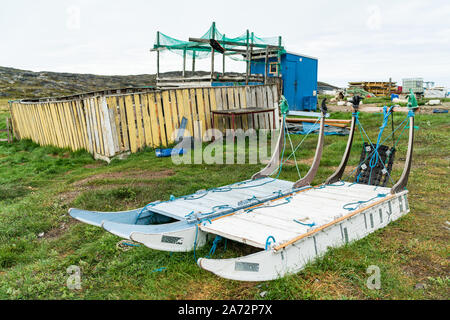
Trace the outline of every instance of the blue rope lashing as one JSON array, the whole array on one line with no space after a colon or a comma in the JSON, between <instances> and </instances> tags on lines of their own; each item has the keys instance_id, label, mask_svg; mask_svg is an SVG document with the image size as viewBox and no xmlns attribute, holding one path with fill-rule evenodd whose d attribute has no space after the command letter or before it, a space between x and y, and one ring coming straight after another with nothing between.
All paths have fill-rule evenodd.
<instances>
[{"instance_id":1,"label":"blue rope lashing","mask_svg":"<svg viewBox=\"0 0 450 320\"><path fill-rule=\"evenodd\" d=\"M127 246L134 247L140 247L140 245L139 244L135 244L124 242L122 242L122 244Z\"/></svg>"},{"instance_id":2,"label":"blue rope lashing","mask_svg":"<svg viewBox=\"0 0 450 320\"><path fill-rule=\"evenodd\" d=\"M285 202L276 204L275 205L271 205L260 207L251 208L244 211L247 213L249 213L257 209L262 208L271 208L276 207L290 203L291 199L292 201L292 196L291 196L284 198Z\"/></svg>"},{"instance_id":3,"label":"blue rope lashing","mask_svg":"<svg viewBox=\"0 0 450 320\"><path fill-rule=\"evenodd\" d=\"M387 196L387 194L379 193L377 196L372 198L368 200L363 200L355 202L348 203L343 206L343 209L350 211L353 211L360 207L360 205L371 201L378 198L382 198ZM349 206L353 206L354 207L349 207Z\"/></svg>"},{"instance_id":4,"label":"blue rope lashing","mask_svg":"<svg viewBox=\"0 0 450 320\"><path fill-rule=\"evenodd\" d=\"M223 238L221 236L217 235L214 240L213 243L213 244L210 250L208 256L207 254L206 258L210 258L215 252L218 244Z\"/></svg>"},{"instance_id":5,"label":"blue rope lashing","mask_svg":"<svg viewBox=\"0 0 450 320\"><path fill-rule=\"evenodd\" d=\"M165 267L160 267L162 268L158 268L150 272L153 273L158 272L162 272L168 269Z\"/></svg>"},{"instance_id":6,"label":"blue rope lashing","mask_svg":"<svg viewBox=\"0 0 450 320\"><path fill-rule=\"evenodd\" d=\"M193 215L194 215L194 211L190 212L189 214L185 215L185 218L188 219Z\"/></svg>"},{"instance_id":7,"label":"blue rope lashing","mask_svg":"<svg viewBox=\"0 0 450 320\"><path fill-rule=\"evenodd\" d=\"M196 226L196 231L194 241L194 245L193 252L195 264L196 262L197 264L196 251L198 236L198 230L199 228L197 224Z\"/></svg>"},{"instance_id":8,"label":"blue rope lashing","mask_svg":"<svg viewBox=\"0 0 450 320\"><path fill-rule=\"evenodd\" d=\"M209 222L209 224L212 224L212 221L209 219L205 219L202 221L200 222L204 225L202 226L206 226L207 222Z\"/></svg>"},{"instance_id":9,"label":"blue rope lashing","mask_svg":"<svg viewBox=\"0 0 450 320\"><path fill-rule=\"evenodd\" d=\"M273 236L269 236L266 241L265 248L265 250L269 250L268 249L271 244L276 242L274 237Z\"/></svg>"},{"instance_id":10,"label":"blue rope lashing","mask_svg":"<svg viewBox=\"0 0 450 320\"><path fill-rule=\"evenodd\" d=\"M314 222L310 224L304 223L300 221L294 219L293 221L297 223L305 226L312 227L316 225Z\"/></svg>"},{"instance_id":11,"label":"blue rope lashing","mask_svg":"<svg viewBox=\"0 0 450 320\"><path fill-rule=\"evenodd\" d=\"M156 203L150 203L148 204L144 207L143 207L139 213L136 218L135 224L139 223L138 222L141 218L142 213L147 210L148 210L149 207L152 207L156 205ZM152 214L150 216L154 214L152 211Z\"/></svg>"},{"instance_id":12,"label":"blue rope lashing","mask_svg":"<svg viewBox=\"0 0 450 320\"><path fill-rule=\"evenodd\" d=\"M415 112L413 110L409 110L408 115L408 117L414 117L415 116Z\"/></svg>"},{"instance_id":13,"label":"blue rope lashing","mask_svg":"<svg viewBox=\"0 0 450 320\"><path fill-rule=\"evenodd\" d=\"M381 140L384 130L388 124L389 117L391 113L393 107L390 107L388 110L386 105L383 108L383 122L379 132L376 144L375 149L372 154L371 158L369 162L370 169L369 182L370 186L373 169L377 166L379 160L379 156L378 149L379 149Z\"/></svg>"}]
</instances>

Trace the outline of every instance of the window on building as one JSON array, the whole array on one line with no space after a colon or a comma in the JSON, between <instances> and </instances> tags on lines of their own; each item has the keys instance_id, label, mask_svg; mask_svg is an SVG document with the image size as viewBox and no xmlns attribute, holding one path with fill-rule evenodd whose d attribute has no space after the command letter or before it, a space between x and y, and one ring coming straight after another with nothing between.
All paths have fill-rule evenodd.
<instances>
[{"instance_id":1,"label":"window on building","mask_svg":"<svg viewBox=\"0 0 450 320\"><path fill-rule=\"evenodd\" d=\"M277 75L278 73L278 64L277 62L273 62L269 64L269 73L272 74L273 74Z\"/></svg>"}]
</instances>

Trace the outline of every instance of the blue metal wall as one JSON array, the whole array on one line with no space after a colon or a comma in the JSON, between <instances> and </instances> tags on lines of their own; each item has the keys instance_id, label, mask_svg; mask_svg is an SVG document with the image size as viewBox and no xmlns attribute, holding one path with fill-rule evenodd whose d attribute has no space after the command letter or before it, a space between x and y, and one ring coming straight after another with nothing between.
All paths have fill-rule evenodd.
<instances>
[{"instance_id":1,"label":"blue metal wall","mask_svg":"<svg viewBox=\"0 0 450 320\"><path fill-rule=\"evenodd\" d=\"M283 94L288 101L290 110L308 110L316 111L317 103L317 82L318 60L313 58L307 57L298 54L286 53L281 56L281 74L283 82ZM251 67L251 74L264 74L265 60L263 59L252 62ZM276 58L270 58L268 62L277 62ZM275 76L270 74L268 69L268 76Z\"/></svg>"}]
</instances>

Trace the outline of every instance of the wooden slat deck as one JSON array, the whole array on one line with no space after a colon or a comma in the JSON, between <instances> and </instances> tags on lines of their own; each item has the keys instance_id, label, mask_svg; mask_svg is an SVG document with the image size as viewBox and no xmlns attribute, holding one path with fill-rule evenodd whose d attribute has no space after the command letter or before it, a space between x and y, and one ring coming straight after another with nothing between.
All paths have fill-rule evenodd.
<instances>
[{"instance_id":1,"label":"wooden slat deck","mask_svg":"<svg viewBox=\"0 0 450 320\"><path fill-rule=\"evenodd\" d=\"M382 199L381 194L390 195L390 188L386 188L346 183L342 185L334 185L321 188L313 188L301 191L288 199L281 199L269 202L251 211L241 211L232 215L221 217L209 222L203 223L199 228L204 231L259 248L265 248L268 237L274 236L276 243L284 243L306 233L312 228L317 228L333 221L351 212L343 208L345 204L373 199L361 206L365 206ZM300 224L294 221L295 220L308 224L315 223L313 227Z\"/></svg>"},{"instance_id":2,"label":"wooden slat deck","mask_svg":"<svg viewBox=\"0 0 450 320\"><path fill-rule=\"evenodd\" d=\"M245 181L239 184L218 188L214 191L210 191L205 195L200 191L198 195L194 195L189 200L181 198L173 201L165 202L155 205L151 210L178 220L185 220L187 215L193 212L201 215L204 219L206 214L215 213L219 213L222 211L228 211L233 208L237 208L241 206L240 202L256 197L260 200L270 198L275 198L280 192L284 194L291 192L294 183L287 181L270 178L262 178L264 179L251 180Z\"/></svg>"}]
</instances>

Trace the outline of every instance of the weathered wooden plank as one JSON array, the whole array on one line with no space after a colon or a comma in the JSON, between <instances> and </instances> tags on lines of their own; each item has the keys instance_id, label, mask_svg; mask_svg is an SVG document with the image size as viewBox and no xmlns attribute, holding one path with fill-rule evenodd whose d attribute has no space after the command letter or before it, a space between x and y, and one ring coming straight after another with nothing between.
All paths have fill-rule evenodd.
<instances>
[{"instance_id":1,"label":"weathered wooden plank","mask_svg":"<svg viewBox=\"0 0 450 320\"><path fill-rule=\"evenodd\" d=\"M40 122L37 113L37 108L35 104L34 104L30 106L30 111L32 116L33 132L34 130L33 139L31 139L39 144L43 144L44 143L42 135L40 129Z\"/></svg>"},{"instance_id":2,"label":"weathered wooden plank","mask_svg":"<svg viewBox=\"0 0 450 320\"><path fill-rule=\"evenodd\" d=\"M183 95L183 116L188 120L187 123L187 127L190 135L194 137L194 133L193 120L191 106L190 100L189 91L188 89L182 89Z\"/></svg>"},{"instance_id":3,"label":"weathered wooden plank","mask_svg":"<svg viewBox=\"0 0 450 320\"><path fill-rule=\"evenodd\" d=\"M75 139L75 134L73 125L72 118L69 107L69 102L63 102L62 104L63 106L65 119L67 127L67 131L69 136L70 142L70 147L73 151L77 150L77 143Z\"/></svg>"},{"instance_id":4,"label":"weathered wooden plank","mask_svg":"<svg viewBox=\"0 0 450 320\"><path fill-rule=\"evenodd\" d=\"M258 86L256 87L257 91L257 102L260 108L262 108L266 109L267 107L267 96L265 91L262 86ZM258 116L260 121L260 125L263 124L263 128L265 129L269 129L268 114L266 113L259 113Z\"/></svg>"},{"instance_id":5,"label":"weathered wooden plank","mask_svg":"<svg viewBox=\"0 0 450 320\"><path fill-rule=\"evenodd\" d=\"M215 109L213 110L222 110L224 109L223 105L222 92L220 88L213 88L215 89L210 89L214 91L215 103ZM216 114L214 121L217 129L221 131L222 132L224 132L225 123L223 117L221 116L217 116Z\"/></svg>"},{"instance_id":6,"label":"weathered wooden plank","mask_svg":"<svg viewBox=\"0 0 450 320\"><path fill-rule=\"evenodd\" d=\"M189 91L191 106L192 117L193 123L193 135L195 139L202 140L201 133L201 127L199 124L199 116L197 108L196 93L195 89L190 89Z\"/></svg>"},{"instance_id":7,"label":"weathered wooden plank","mask_svg":"<svg viewBox=\"0 0 450 320\"><path fill-rule=\"evenodd\" d=\"M256 92L254 88L255 87L251 87L247 86L245 88L246 93L246 97L247 105L249 108L255 107L256 105L255 100ZM251 124L253 129L255 129L255 130L259 128L258 123L258 118L252 115L249 115Z\"/></svg>"},{"instance_id":8,"label":"weathered wooden plank","mask_svg":"<svg viewBox=\"0 0 450 320\"><path fill-rule=\"evenodd\" d=\"M207 130L207 118L205 110L205 100L203 94L203 89L199 88L197 89L196 90L197 106L198 114L198 120L200 121L201 131L200 139L203 141L203 140L207 141L205 134Z\"/></svg>"},{"instance_id":9,"label":"weathered wooden plank","mask_svg":"<svg viewBox=\"0 0 450 320\"><path fill-rule=\"evenodd\" d=\"M25 118L26 120L25 113L25 106L23 105L18 105L18 111L20 115L21 121L21 129L23 137L24 138L30 138L31 136L30 132L31 128L28 126L26 126L26 123Z\"/></svg>"},{"instance_id":10,"label":"weathered wooden plank","mask_svg":"<svg viewBox=\"0 0 450 320\"><path fill-rule=\"evenodd\" d=\"M177 112L179 120L179 124L181 124L181 121L184 116L184 102L183 91L181 90L174 90L176 95L177 107ZM189 132L190 133L186 132L189 130L185 130L184 136L187 136L188 134L192 134ZM187 125L187 129L189 124L189 122Z\"/></svg>"},{"instance_id":11,"label":"weathered wooden plank","mask_svg":"<svg viewBox=\"0 0 450 320\"><path fill-rule=\"evenodd\" d=\"M211 135L209 131L210 130L212 125L211 122L212 117L211 112L210 98L209 93L210 95L210 89L208 88L202 88L203 94L204 100L203 98L204 103L205 115L205 125L206 129L205 140L207 141L211 141Z\"/></svg>"},{"instance_id":12,"label":"weathered wooden plank","mask_svg":"<svg viewBox=\"0 0 450 320\"><path fill-rule=\"evenodd\" d=\"M51 137L50 136L49 132L50 128L49 126L49 122L46 115L45 110L45 104L43 103L39 105L38 110L39 115L41 122L44 138L44 143L47 145L52 145Z\"/></svg>"},{"instance_id":13,"label":"weathered wooden plank","mask_svg":"<svg viewBox=\"0 0 450 320\"><path fill-rule=\"evenodd\" d=\"M279 104L278 87L276 85L272 85L271 87L273 95L273 102L274 106L272 107L276 108L275 117L276 128L279 129L280 125Z\"/></svg>"},{"instance_id":14,"label":"weathered wooden plank","mask_svg":"<svg viewBox=\"0 0 450 320\"><path fill-rule=\"evenodd\" d=\"M137 134L134 106L133 102L132 97L131 95L127 95L126 97L125 95L125 105L127 118L127 122L130 142L130 149L132 153L136 153L138 149Z\"/></svg>"},{"instance_id":15,"label":"weathered wooden plank","mask_svg":"<svg viewBox=\"0 0 450 320\"><path fill-rule=\"evenodd\" d=\"M59 121L56 114L55 105L52 103L48 103L48 108L53 125L54 133L54 140L55 144L54 145L58 147L62 146L64 142L62 135L59 128Z\"/></svg>"},{"instance_id":16,"label":"weathered wooden plank","mask_svg":"<svg viewBox=\"0 0 450 320\"><path fill-rule=\"evenodd\" d=\"M63 106L61 102L57 103L55 103L58 116L61 127L61 132L64 138L64 145L61 147L70 147L70 139L69 135L67 131L68 127L66 123L65 117L64 110Z\"/></svg>"},{"instance_id":17,"label":"weathered wooden plank","mask_svg":"<svg viewBox=\"0 0 450 320\"><path fill-rule=\"evenodd\" d=\"M49 144L54 146L55 144L55 136L53 133L54 131L53 126L53 122L48 111L48 103L44 103L40 106L42 106L42 113L45 120L44 120L46 124L45 126L47 139Z\"/></svg>"},{"instance_id":18,"label":"weathered wooden plank","mask_svg":"<svg viewBox=\"0 0 450 320\"><path fill-rule=\"evenodd\" d=\"M88 130L86 121L85 110L84 101L80 100L81 101L77 101L77 108L80 121L81 125L83 129L84 143L84 147L88 152L92 153L92 142L89 138Z\"/></svg>"},{"instance_id":19,"label":"weathered wooden plank","mask_svg":"<svg viewBox=\"0 0 450 320\"><path fill-rule=\"evenodd\" d=\"M137 139L138 149L143 149L145 145L145 139L143 125L142 111L141 102L141 96L138 94L134 94L134 99L136 114L137 135Z\"/></svg>"},{"instance_id":20,"label":"weathered wooden plank","mask_svg":"<svg viewBox=\"0 0 450 320\"><path fill-rule=\"evenodd\" d=\"M45 111L47 115L47 118L49 122L50 126L49 125L49 130L51 141L53 146L58 146L59 142L58 137L56 133L56 128L55 119L54 119L50 104L51 103L46 103L45 106Z\"/></svg>"},{"instance_id":21,"label":"weathered wooden plank","mask_svg":"<svg viewBox=\"0 0 450 320\"><path fill-rule=\"evenodd\" d=\"M36 111L36 104L35 106L34 104L29 106L29 111L31 115L32 119L32 121L33 135L32 140L38 143L38 144L43 142L42 139L41 133L40 133L38 121Z\"/></svg>"},{"instance_id":22,"label":"weathered wooden plank","mask_svg":"<svg viewBox=\"0 0 450 320\"><path fill-rule=\"evenodd\" d=\"M150 147L153 147L152 135L150 118L149 109L148 95L144 94L141 96L142 110L143 122L144 126L145 144Z\"/></svg>"},{"instance_id":23,"label":"weathered wooden plank","mask_svg":"<svg viewBox=\"0 0 450 320\"><path fill-rule=\"evenodd\" d=\"M242 87L237 88L239 91L240 107L244 109L248 107L247 104L246 94L245 87ZM245 131L249 129L249 122L251 118L251 116L250 115L246 115L242 117L243 128Z\"/></svg>"},{"instance_id":24,"label":"weathered wooden plank","mask_svg":"<svg viewBox=\"0 0 450 320\"><path fill-rule=\"evenodd\" d=\"M162 107L163 111L166 130L167 140L168 144L172 144L173 143L175 139L174 126L172 116L172 108L171 103L169 97L169 92L165 89L162 93Z\"/></svg>"},{"instance_id":25,"label":"weathered wooden plank","mask_svg":"<svg viewBox=\"0 0 450 320\"><path fill-rule=\"evenodd\" d=\"M235 108L238 109L242 109L242 105L240 99L240 92L239 87L231 87L233 88L234 100ZM236 119L238 120L237 122L238 128L245 130L244 124L244 120L243 119L247 117L246 115L244 116L240 116Z\"/></svg>"},{"instance_id":26,"label":"weathered wooden plank","mask_svg":"<svg viewBox=\"0 0 450 320\"><path fill-rule=\"evenodd\" d=\"M69 102L69 108L71 112L72 121L74 125L75 141L76 139L77 145L77 150L79 150L83 148L83 142L82 131L80 123L77 115L76 106L76 101L73 101Z\"/></svg>"},{"instance_id":27,"label":"weathered wooden plank","mask_svg":"<svg viewBox=\"0 0 450 320\"><path fill-rule=\"evenodd\" d=\"M155 100L155 98L156 98L154 93L150 93L149 95L148 93L149 110L151 126L152 135L153 147L157 147L161 145L161 135L159 126L158 122L157 107Z\"/></svg>"},{"instance_id":28,"label":"weathered wooden plank","mask_svg":"<svg viewBox=\"0 0 450 320\"><path fill-rule=\"evenodd\" d=\"M130 142L127 118L126 113L125 103L125 99L123 96L119 96L118 98L120 113L120 124L122 140L123 146L122 144L123 150L124 151L129 151L130 149Z\"/></svg>"},{"instance_id":29,"label":"weathered wooden plank","mask_svg":"<svg viewBox=\"0 0 450 320\"><path fill-rule=\"evenodd\" d=\"M90 98L89 101L89 119L91 123L90 130L91 128L91 133L93 138L94 146L94 152L100 154L102 154L100 144L99 132L97 124L97 120L95 108L95 98Z\"/></svg>"},{"instance_id":30,"label":"weathered wooden plank","mask_svg":"<svg viewBox=\"0 0 450 320\"><path fill-rule=\"evenodd\" d=\"M91 117L90 99L86 99L84 100L83 101L84 117L86 125L86 130L88 139L89 147L89 152L94 153L96 149L95 140L93 133Z\"/></svg>"},{"instance_id":31,"label":"weathered wooden plank","mask_svg":"<svg viewBox=\"0 0 450 320\"><path fill-rule=\"evenodd\" d=\"M113 132L115 132L115 128L113 131L114 117L110 115L109 108L107 102L106 97L101 97L100 104L100 108L102 119L103 126L102 127L104 133L104 137L105 155L111 157L115 155L115 150L116 150L114 141Z\"/></svg>"},{"instance_id":32,"label":"weathered wooden plank","mask_svg":"<svg viewBox=\"0 0 450 320\"><path fill-rule=\"evenodd\" d=\"M107 155L106 152L106 148L104 138L104 132L101 114L101 107L99 99L99 97L94 98L95 118L96 116L98 134L100 147L100 154L103 155Z\"/></svg>"},{"instance_id":33,"label":"weathered wooden plank","mask_svg":"<svg viewBox=\"0 0 450 320\"><path fill-rule=\"evenodd\" d=\"M179 128L181 119L180 120L177 104L177 98L176 91L178 90L169 90L171 106L172 118L174 129Z\"/></svg>"},{"instance_id":34,"label":"weathered wooden plank","mask_svg":"<svg viewBox=\"0 0 450 320\"><path fill-rule=\"evenodd\" d=\"M168 145L166 132L164 115L162 105L162 97L161 93L156 93L155 96L157 111L158 120L160 132L162 146L166 146Z\"/></svg>"},{"instance_id":35,"label":"weathered wooden plank","mask_svg":"<svg viewBox=\"0 0 450 320\"><path fill-rule=\"evenodd\" d=\"M267 107L269 108L273 108L273 94L271 88L268 86L265 87L265 88L267 96ZM269 128L267 129L273 129L274 122L273 117L273 113L268 113L269 123Z\"/></svg>"},{"instance_id":36,"label":"weathered wooden plank","mask_svg":"<svg viewBox=\"0 0 450 320\"><path fill-rule=\"evenodd\" d=\"M22 139L27 138L27 133L25 128L23 124L24 122L23 118L22 105L18 104L16 104L15 108L18 116L17 129L19 133L20 138Z\"/></svg>"},{"instance_id":37,"label":"weathered wooden plank","mask_svg":"<svg viewBox=\"0 0 450 320\"><path fill-rule=\"evenodd\" d=\"M225 87L221 88L219 89L221 89L222 101L223 110L227 110L231 109L230 107L227 88ZM222 117L224 121L224 129L231 129L231 121L230 117Z\"/></svg>"},{"instance_id":38,"label":"weathered wooden plank","mask_svg":"<svg viewBox=\"0 0 450 320\"><path fill-rule=\"evenodd\" d=\"M119 127L120 123L119 118L117 112L117 102L116 97L106 97L107 107L111 129L112 136L114 148L114 154L120 152L120 129Z\"/></svg>"},{"instance_id":39,"label":"weathered wooden plank","mask_svg":"<svg viewBox=\"0 0 450 320\"><path fill-rule=\"evenodd\" d=\"M41 112L41 105L36 105L36 111L38 122L39 130L41 134L43 144L46 145L50 145L49 141L47 139L46 130L45 121Z\"/></svg>"}]
</instances>

